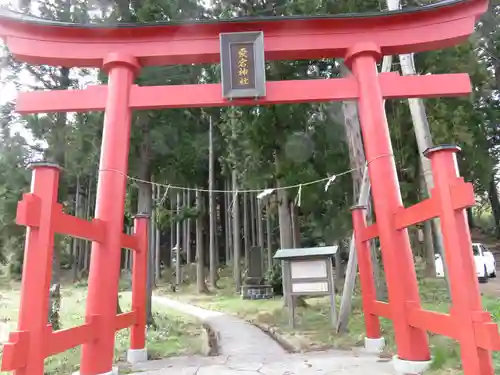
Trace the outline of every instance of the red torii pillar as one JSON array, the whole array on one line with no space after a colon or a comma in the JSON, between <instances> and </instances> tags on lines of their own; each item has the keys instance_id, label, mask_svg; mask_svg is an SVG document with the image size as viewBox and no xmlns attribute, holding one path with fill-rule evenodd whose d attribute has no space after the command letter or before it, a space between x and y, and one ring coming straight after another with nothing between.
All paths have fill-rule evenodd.
<instances>
[{"instance_id":1,"label":"red torii pillar","mask_svg":"<svg viewBox=\"0 0 500 375\"><path fill-rule=\"evenodd\" d=\"M364 146L372 188L372 194L374 207L377 217L377 224L381 246L384 250L383 255L386 273L388 290L399 360L408 362L408 366L425 368L429 365L430 355L427 336L426 332L409 325L407 320L406 301L413 301L420 304L417 280L413 262L408 232L396 230L393 221L396 210L403 206L388 126L385 113L376 61L382 57L379 47L372 43L364 43L353 46L349 51L346 57L346 62L357 80L359 89L358 107ZM373 340L377 337L367 338Z\"/></svg>"},{"instance_id":2,"label":"red torii pillar","mask_svg":"<svg viewBox=\"0 0 500 375\"><path fill-rule=\"evenodd\" d=\"M131 126L131 109L129 103L130 92L134 79L140 68L137 58L113 52L104 60L103 68L109 72L108 92L106 102L96 201L96 209L95 218L106 222L107 241L103 243L93 242L88 284L88 295L86 309L86 321L90 321L93 316L99 316L102 334L99 340L86 343L82 346L80 375L112 375L111 369L114 356L116 304L118 294L121 252L121 242L124 219L124 213ZM140 358L147 359L146 348L133 348L129 355L135 359Z\"/></svg>"}]
</instances>

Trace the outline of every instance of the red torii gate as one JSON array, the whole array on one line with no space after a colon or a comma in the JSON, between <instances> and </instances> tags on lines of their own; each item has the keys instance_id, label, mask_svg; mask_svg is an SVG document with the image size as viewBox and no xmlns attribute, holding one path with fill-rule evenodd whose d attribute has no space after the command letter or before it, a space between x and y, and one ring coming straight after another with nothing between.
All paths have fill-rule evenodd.
<instances>
[{"instance_id":1,"label":"red torii gate","mask_svg":"<svg viewBox=\"0 0 500 375\"><path fill-rule=\"evenodd\" d=\"M428 366L430 358L426 331L447 335L460 341L464 372L468 375L492 375L491 350L500 350L498 329L481 305L471 249L471 240L464 209L474 204L473 187L458 177L455 146L439 146L426 152L432 161L435 186L429 199L409 208L403 208L383 105L383 99L466 95L472 90L467 74L401 77L395 73L377 74L376 63L382 56L449 47L466 40L473 30L478 17L487 9L487 0L460 0L422 8L411 12L398 11L361 16L289 17L144 25L118 25L114 27L66 24L21 17L11 13L0 13L0 33L15 58L29 63L73 67L98 67L109 73L109 85L92 86L84 90L27 92L18 94L17 111L23 113L105 110L105 115L95 219L89 222L63 214L56 201L59 175L57 167L45 164L35 166L31 192L19 203L17 223L28 227L18 331L12 333L9 343L5 345L2 370L14 370L17 375L43 375L43 358L82 344L81 375L111 375L115 330L132 326L130 361L145 360L144 318L147 240L146 218L137 218L136 235L128 236L122 233L131 115L132 109L257 105L357 99L377 221L367 228L361 206L353 210L366 326L366 348L379 351L384 342L380 332L378 316L392 318L398 351L394 361L397 370L407 373L419 373ZM220 84L140 87L132 83L143 66L220 62L219 34L261 30L265 37L265 60L287 60L343 57L353 73L352 77L337 79L267 82L267 96L257 99L224 100ZM93 240L85 325L55 332L47 324L47 306L53 237L56 232ZM426 311L421 308L411 250L406 227L440 216L449 273L453 306L449 315ZM132 312L116 316L120 252L121 248L135 249L133 303ZM367 240L380 237L390 303L376 302Z\"/></svg>"}]
</instances>

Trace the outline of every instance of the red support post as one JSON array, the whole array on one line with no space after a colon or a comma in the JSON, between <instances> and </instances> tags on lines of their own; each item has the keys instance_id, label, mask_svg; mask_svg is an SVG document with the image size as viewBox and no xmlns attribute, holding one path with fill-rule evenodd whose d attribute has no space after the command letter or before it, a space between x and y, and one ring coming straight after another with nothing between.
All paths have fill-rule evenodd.
<instances>
[{"instance_id":1,"label":"red support post","mask_svg":"<svg viewBox=\"0 0 500 375\"><path fill-rule=\"evenodd\" d=\"M44 365L48 328L48 314L49 308L48 301L52 264L54 240L54 233L53 229L57 200L60 169L58 165L54 164L41 162L32 164L33 172L31 187L31 194L25 195L18 209L29 200L36 201L40 217L44 220L39 220L39 224L27 227L22 278L20 307L19 312L18 331L27 333L28 351L25 355L27 359L26 366L14 371L14 375L44 375Z\"/></svg>"},{"instance_id":2,"label":"red support post","mask_svg":"<svg viewBox=\"0 0 500 375\"><path fill-rule=\"evenodd\" d=\"M420 308L420 301L416 276L407 229L396 230L394 216L398 209L403 208L399 187L383 100L377 69L376 61L382 57L379 47L372 43L365 43L354 46L347 54L346 61L357 80L359 89L358 108L372 188L372 194L387 281L390 305L397 345L397 355L396 360L423 364L430 360L430 356L427 335L424 330L410 326L407 315L407 308L409 301Z\"/></svg>"},{"instance_id":3,"label":"red support post","mask_svg":"<svg viewBox=\"0 0 500 375\"><path fill-rule=\"evenodd\" d=\"M88 296L86 310L86 319L87 323L94 316L99 316L101 325L99 340L83 344L81 359L81 375L111 375L114 353L116 310L120 269L126 185L126 174L128 170L128 160L131 124L130 93L134 78L139 69L139 64L135 58L112 53L104 62L103 67L109 72L108 93L105 113L99 175L95 218L104 222L106 231L104 243L93 242L92 254L88 282Z\"/></svg>"},{"instance_id":4,"label":"red support post","mask_svg":"<svg viewBox=\"0 0 500 375\"><path fill-rule=\"evenodd\" d=\"M131 338L130 349L127 355L128 362L133 363L143 362L147 360L146 339L146 313L147 273L148 251L148 226L150 214L138 214L135 218L135 234L138 240L138 248L134 250L133 257L132 284L132 310L136 317L135 323L131 330Z\"/></svg>"},{"instance_id":5,"label":"red support post","mask_svg":"<svg viewBox=\"0 0 500 375\"><path fill-rule=\"evenodd\" d=\"M373 268L369 243L363 240L361 234L366 227L366 206L354 206L352 209L352 216L357 258L358 256L359 272L362 295L362 300L364 315L367 340L381 340L381 335L380 324L378 316L373 313L373 305L376 298L376 291L373 276Z\"/></svg>"},{"instance_id":6,"label":"red support post","mask_svg":"<svg viewBox=\"0 0 500 375\"><path fill-rule=\"evenodd\" d=\"M481 302L473 254L469 227L465 209L455 209L452 191L453 187L465 183L459 176L456 154L461 149L454 145L443 145L426 150L425 156L430 158L435 187L432 192L432 198L439 202L440 220L445 251L445 260L448 266L452 303L450 315L460 325L459 336L463 369L465 375L493 375L494 371L491 357L491 351L478 347L475 325L484 315Z\"/></svg>"}]
</instances>

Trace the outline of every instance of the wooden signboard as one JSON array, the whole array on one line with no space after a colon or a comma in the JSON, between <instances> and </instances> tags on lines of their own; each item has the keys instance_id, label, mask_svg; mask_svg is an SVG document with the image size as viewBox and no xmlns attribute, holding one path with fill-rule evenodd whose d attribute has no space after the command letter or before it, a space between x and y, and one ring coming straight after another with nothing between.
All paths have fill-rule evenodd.
<instances>
[{"instance_id":1,"label":"wooden signboard","mask_svg":"<svg viewBox=\"0 0 500 375\"><path fill-rule=\"evenodd\" d=\"M223 97L228 99L239 98L249 98L264 97L266 94L265 73L264 45L262 32L243 32L241 33L224 33L220 35L221 71Z\"/></svg>"},{"instance_id":2,"label":"wooden signboard","mask_svg":"<svg viewBox=\"0 0 500 375\"><path fill-rule=\"evenodd\" d=\"M295 298L299 296L330 296L332 326L334 326L336 321L336 313L333 276L332 268L332 259L338 248L337 246L329 246L327 247L287 249L281 249L276 252L274 259L281 260L283 269L283 286L285 297L288 301L289 315L290 326L295 327Z\"/></svg>"}]
</instances>

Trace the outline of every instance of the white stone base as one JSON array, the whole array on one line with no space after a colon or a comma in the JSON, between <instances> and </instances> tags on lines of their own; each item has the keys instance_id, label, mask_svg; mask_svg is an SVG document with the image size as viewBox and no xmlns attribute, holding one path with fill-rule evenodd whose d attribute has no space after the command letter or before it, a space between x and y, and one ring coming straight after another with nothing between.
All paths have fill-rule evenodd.
<instances>
[{"instance_id":1,"label":"white stone base","mask_svg":"<svg viewBox=\"0 0 500 375\"><path fill-rule=\"evenodd\" d=\"M423 374L427 370L428 370L432 362L431 360L427 361L411 361L399 359L399 358L396 354L393 358L393 363L395 371L399 375L418 375Z\"/></svg>"},{"instance_id":2,"label":"white stone base","mask_svg":"<svg viewBox=\"0 0 500 375\"><path fill-rule=\"evenodd\" d=\"M143 349L129 349L127 353L127 362L131 364L135 364L140 363L147 362L147 349L145 348Z\"/></svg>"},{"instance_id":3,"label":"white stone base","mask_svg":"<svg viewBox=\"0 0 500 375\"><path fill-rule=\"evenodd\" d=\"M114 367L113 366L112 371L106 373L98 374L99 375L119 375L119 371L118 367ZM72 374L73 375L80 375L80 373L79 371Z\"/></svg>"},{"instance_id":4,"label":"white stone base","mask_svg":"<svg viewBox=\"0 0 500 375\"><path fill-rule=\"evenodd\" d=\"M385 340L383 337L379 338L366 338L365 336L365 351L368 353L378 354L383 351L383 350L385 346Z\"/></svg>"}]
</instances>

